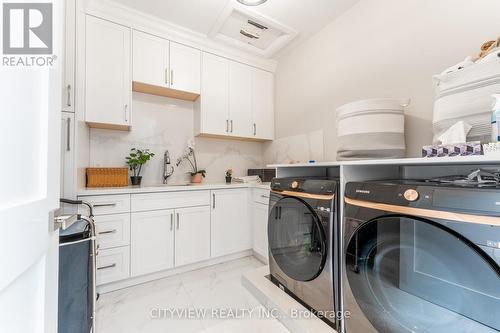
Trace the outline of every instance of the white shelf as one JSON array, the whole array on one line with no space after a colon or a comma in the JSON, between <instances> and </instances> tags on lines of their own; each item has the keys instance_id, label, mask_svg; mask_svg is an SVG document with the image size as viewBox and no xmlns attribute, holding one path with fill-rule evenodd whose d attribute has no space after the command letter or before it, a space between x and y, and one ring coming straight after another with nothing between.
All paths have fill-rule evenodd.
<instances>
[{"instance_id":1,"label":"white shelf","mask_svg":"<svg viewBox=\"0 0 500 333\"><path fill-rule=\"evenodd\" d=\"M473 164L500 164L500 158L481 155L482 156L468 156L446 157L418 158L389 159L369 160L343 161L322 162L308 163L284 164L274 164L268 165L268 167L275 168L313 167L330 167L345 166L368 165L450 165L454 164L458 165Z\"/></svg>"}]
</instances>

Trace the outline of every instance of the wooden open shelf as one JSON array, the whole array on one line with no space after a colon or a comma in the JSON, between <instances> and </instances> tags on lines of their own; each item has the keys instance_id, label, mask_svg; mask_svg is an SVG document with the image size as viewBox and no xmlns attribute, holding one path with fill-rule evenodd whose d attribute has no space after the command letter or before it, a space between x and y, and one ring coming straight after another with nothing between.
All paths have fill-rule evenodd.
<instances>
[{"instance_id":1,"label":"wooden open shelf","mask_svg":"<svg viewBox=\"0 0 500 333\"><path fill-rule=\"evenodd\" d=\"M154 95L167 97L189 101L194 101L201 95L188 92L173 89L159 86L142 83L143 82L132 81L132 90L136 92L144 93Z\"/></svg>"}]
</instances>

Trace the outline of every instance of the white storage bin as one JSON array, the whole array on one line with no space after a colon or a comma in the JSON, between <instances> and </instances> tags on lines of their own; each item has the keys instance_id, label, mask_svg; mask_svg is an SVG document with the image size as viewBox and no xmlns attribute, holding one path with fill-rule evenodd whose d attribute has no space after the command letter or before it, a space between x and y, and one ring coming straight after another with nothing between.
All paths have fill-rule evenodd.
<instances>
[{"instance_id":1,"label":"white storage bin","mask_svg":"<svg viewBox=\"0 0 500 333\"><path fill-rule=\"evenodd\" d=\"M373 99L357 101L343 105L337 109L337 131L338 141L337 160L343 160L386 158L398 158L405 157L406 150L404 130L404 107L410 103L409 99L400 98L402 99Z\"/></svg>"},{"instance_id":2,"label":"white storage bin","mask_svg":"<svg viewBox=\"0 0 500 333\"><path fill-rule=\"evenodd\" d=\"M469 66L457 71L441 75L435 77L437 88L436 98L434 106L433 123L434 140L447 129L458 121L462 120L472 126L472 128L467 137L467 141L474 141L489 142L491 138L491 125L492 105L494 101L492 95L500 92L500 57L497 53L484 59L480 62Z\"/></svg>"}]
</instances>

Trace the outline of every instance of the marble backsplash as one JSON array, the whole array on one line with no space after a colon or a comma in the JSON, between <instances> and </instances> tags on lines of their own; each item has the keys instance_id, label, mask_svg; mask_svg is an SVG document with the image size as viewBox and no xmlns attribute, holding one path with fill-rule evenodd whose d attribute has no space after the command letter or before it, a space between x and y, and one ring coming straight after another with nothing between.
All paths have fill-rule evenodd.
<instances>
[{"instance_id":1,"label":"marble backsplash","mask_svg":"<svg viewBox=\"0 0 500 333\"><path fill-rule=\"evenodd\" d=\"M315 131L303 134L278 138L271 142L264 144L263 151L263 157L266 164L304 163L312 160L319 162L325 160L324 141L324 134L322 130Z\"/></svg>"},{"instance_id":2,"label":"marble backsplash","mask_svg":"<svg viewBox=\"0 0 500 333\"><path fill-rule=\"evenodd\" d=\"M143 184L149 185L161 183L163 171L163 153L168 149L175 169L174 175L168 181L173 183L187 181L189 168L187 161L175 168L177 157L181 155L189 140L193 138L193 103L169 98L133 93L133 128L128 132L97 129L90 129L89 165L93 167L114 167L125 166L125 159L131 147L148 148L156 154L151 161L147 163L142 172ZM199 168L207 171L206 182L223 182L225 169L232 168L235 176L246 175L248 168L256 168L264 166L263 144L259 143L205 138L195 138L195 147Z\"/></svg>"}]
</instances>

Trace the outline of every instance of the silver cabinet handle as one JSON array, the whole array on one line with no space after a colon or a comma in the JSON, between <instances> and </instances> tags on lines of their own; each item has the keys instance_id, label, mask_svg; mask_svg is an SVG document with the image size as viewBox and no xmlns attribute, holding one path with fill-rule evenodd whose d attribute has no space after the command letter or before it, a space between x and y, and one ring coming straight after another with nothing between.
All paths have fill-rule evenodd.
<instances>
[{"instance_id":1,"label":"silver cabinet handle","mask_svg":"<svg viewBox=\"0 0 500 333\"><path fill-rule=\"evenodd\" d=\"M179 229L179 225L180 219L179 213L175 214L177 215L177 231Z\"/></svg>"},{"instance_id":2,"label":"silver cabinet handle","mask_svg":"<svg viewBox=\"0 0 500 333\"><path fill-rule=\"evenodd\" d=\"M256 133L256 123L254 123L253 126L253 134L255 137Z\"/></svg>"},{"instance_id":3,"label":"silver cabinet handle","mask_svg":"<svg viewBox=\"0 0 500 333\"><path fill-rule=\"evenodd\" d=\"M270 197L265 195L261 195L262 199L263 198L269 199Z\"/></svg>"},{"instance_id":4,"label":"silver cabinet handle","mask_svg":"<svg viewBox=\"0 0 500 333\"><path fill-rule=\"evenodd\" d=\"M71 149L71 143L70 139L71 131L71 119L69 116L66 121L67 123L67 140L66 151L70 151Z\"/></svg>"},{"instance_id":5,"label":"silver cabinet handle","mask_svg":"<svg viewBox=\"0 0 500 333\"><path fill-rule=\"evenodd\" d=\"M117 203L100 203L96 204L93 204L93 207L112 207L117 205Z\"/></svg>"},{"instance_id":6,"label":"silver cabinet handle","mask_svg":"<svg viewBox=\"0 0 500 333\"><path fill-rule=\"evenodd\" d=\"M109 265L98 267L97 266L97 270L109 269L112 268L116 267L116 263L114 263Z\"/></svg>"},{"instance_id":7,"label":"silver cabinet handle","mask_svg":"<svg viewBox=\"0 0 500 333\"><path fill-rule=\"evenodd\" d=\"M97 233L102 235L105 234L110 234L118 232L116 231L118 230L115 229L111 230L99 232Z\"/></svg>"},{"instance_id":8,"label":"silver cabinet handle","mask_svg":"<svg viewBox=\"0 0 500 333\"><path fill-rule=\"evenodd\" d=\"M127 124L129 120L128 119L128 104L125 104L124 107L124 112L125 122L127 122Z\"/></svg>"},{"instance_id":9,"label":"silver cabinet handle","mask_svg":"<svg viewBox=\"0 0 500 333\"><path fill-rule=\"evenodd\" d=\"M233 133L233 120L230 120L230 132Z\"/></svg>"},{"instance_id":10,"label":"silver cabinet handle","mask_svg":"<svg viewBox=\"0 0 500 333\"><path fill-rule=\"evenodd\" d=\"M165 77L165 83L168 87L168 83L169 73L168 68L166 68L165 71L164 75Z\"/></svg>"},{"instance_id":11,"label":"silver cabinet handle","mask_svg":"<svg viewBox=\"0 0 500 333\"><path fill-rule=\"evenodd\" d=\"M214 210L216 207L216 197L215 193L211 194L213 195L213 206L212 206Z\"/></svg>"},{"instance_id":12,"label":"silver cabinet handle","mask_svg":"<svg viewBox=\"0 0 500 333\"><path fill-rule=\"evenodd\" d=\"M171 213L170 229L171 232L173 230L174 218L174 213Z\"/></svg>"},{"instance_id":13,"label":"silver cabinet handle","mask_svg":"<svg viewBox=\"0 0 500 333\"><path fill-rule=\"evenodd\" d=\"M230 120L226 119L226 132L229 132L229 121Z\"/></svg>"},{"instance_id":14,"label":"silver cabinet handle","mask_svg":"<svg viewBox=\"0 0 500 333\"><path fill-rule=\"evenodd\" d=\"M69 83L67 86L67 103L66 103L68 107L71 107L71 86Z\"/></svg>"},{"instance_id":15,"label":"silver cabinet handle","mask_svg":"<svg viewBox=\"0 0 500 333\"><path fill-rule=\"evenodd\" d=\"M172 68L170 71L170 85L172 86L174 85L174 81L173 78L174 72Z\"/></svg>"}]
</instances>

